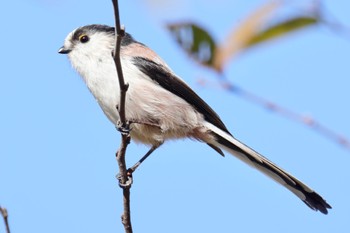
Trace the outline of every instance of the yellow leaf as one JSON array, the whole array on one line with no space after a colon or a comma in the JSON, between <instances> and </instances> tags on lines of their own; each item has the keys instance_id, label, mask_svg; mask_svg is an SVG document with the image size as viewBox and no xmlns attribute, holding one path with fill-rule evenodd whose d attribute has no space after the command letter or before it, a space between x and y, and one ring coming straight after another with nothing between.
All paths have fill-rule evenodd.
<instances>
[{"instance_id":1,"label":"yellow leaf","mask_svg":"<svg viewBox=\"0 0 350 233\"><path fill-rule=\"evenodd\" d=\"M214 57L213 63L214 69L220 72L223 68L227 61L239 52L242 48L246 47L246 44L254 37L261 26L267 19L276 9L280 5L280 1L271 1L266 4L260 7L244 20L240 25L231 32L227 38L224 43L217 47Z\"/></svg>"}]
</instances>

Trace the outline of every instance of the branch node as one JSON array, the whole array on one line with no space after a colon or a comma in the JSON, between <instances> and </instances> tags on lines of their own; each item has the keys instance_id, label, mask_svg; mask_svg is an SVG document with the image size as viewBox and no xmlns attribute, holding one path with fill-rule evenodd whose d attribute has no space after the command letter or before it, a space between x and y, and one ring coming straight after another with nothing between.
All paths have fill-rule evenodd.
<instances>
[{"instance_id":1,"label":"branch node","mask_svg":"<svg viewBox=\"0 0 350 233\"><path fill-rule=\"evenodd\" d=\"M129 87L129 83L125 83L125 84L122 88L123 91L127 92L127 91Z\"/></svg>"},{"instance_id":2,"label":"branch node","mask_svg":"<svg viewBox=\"0 0 350 233\"><path fill-rule=\"evenodd\" d=\"M120 30L118 35L122 37L126 36L125 35L125 25L121 25Z\"/></svg>"}]
</instances>

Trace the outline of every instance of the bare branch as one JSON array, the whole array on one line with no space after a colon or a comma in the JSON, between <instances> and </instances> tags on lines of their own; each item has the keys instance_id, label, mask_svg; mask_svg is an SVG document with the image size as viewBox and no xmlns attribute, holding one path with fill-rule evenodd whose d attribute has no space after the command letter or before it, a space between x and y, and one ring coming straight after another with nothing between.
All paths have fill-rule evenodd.
<instances>
[{"instance_id":1,"label":"bare branch","mask_svg":"<svg viewBox=\"0 0 350 233\"><path fill-rule=\"evenodd\" d=\"M326 6L322 0L314 0L312 6L312 12L317 13L314 15L318 15L318 17L323 25L338 36L341 36L348 40L350 39L350 27L346 25L345 25L331 12L330 8Z\"/></svg>"},{"instance_id":2,"label":"bare branch","mask_svg":"<svg viewBox=\"0 0 350 233\"><path fill-rule=\"evenodd\" d=\"M6 233L10 233L10 230L8 220L8 214L7 209L0 206L0 212L4 220L5 225L6 229Z\"/></svg>"},{"instance_id":3,"label":"bare branch","mask_svg":"<svg viewBox=\"0 0 350 233\"><path fill-rule=\"evenodd\" d=\"M122 126L125 126L126 122L125 113L125 98L128 87L128 85L124 83L124 78L122 70L120 55L120 50L122 38L123 38L125 34L125 30L124 27L121 27L120 22L119 13L118 0L112 0L114 8L115 16L115 33L116 37L115 42L115 46L113 54L114 61L115 63L118 76L120 91L120 105L116 108L118 109Z\"/></svg>"},{"instance_id":4,"label":"bare branch","mask_svg":"<svg viewBox=\"0 0 350 233\"><path fill-rule=\"evenodd\" d=\"M263 98L238 86L233 84L226 80L226 81L218 83L221 88L242 98L253 103L261 106L266 109L278 114L288 119L299 123L308 127L318 133L333 141L342 146L348 150L350 150L350 141L344 136L337 133L328 127L324 125L312 117L301 114L286 108L271 101ZM207 84L207 80L200 80L200 84L203 85ZM211 84L207 86L214 87Z\"/></svg>"},{"instance_id":5,"label":"bare branch","mask_svg":"<svg viewBox=\"0 0 350 233\"><path fill-rule=\"evenodd\" d=\"M112 0L113 5L114 9L115 21L115 31L116 41L114 50L113 54L113 58L115 63L118 76L120 91L120 99L119 103L116 107L119 113L120 119L120 128L122 139L120 147L116 154L116 158L118 163L119 169L119 174L118 178L120 183L120 185L123 189L123 203L124 211L121 217L124 228L126 233L132 233L131 217L130 212L130 193L131 183L126 185L129 178L127 173L127 169L125 161L125 155L127 147L130 141L129 126L130 123L126 121L125 112L125 101L126 93L128 89L128 85L124 81L120 56L120 51L121 43L122 39L125 34L125 31L123 27L121 27L120 22L118 0Z\"/></svg>"}]
</instances>

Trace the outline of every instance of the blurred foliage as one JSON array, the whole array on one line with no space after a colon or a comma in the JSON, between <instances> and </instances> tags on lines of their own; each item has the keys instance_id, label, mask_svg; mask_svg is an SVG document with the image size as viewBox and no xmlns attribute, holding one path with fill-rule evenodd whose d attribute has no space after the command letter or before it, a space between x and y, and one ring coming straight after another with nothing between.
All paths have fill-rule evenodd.
<instances>
[{"instance_id":1,"label":"blurred foliage","mask_svg":"<svg viewBox=\"0 0 350 233\"><path fill-rule=\"evenodd\" d=\"M301 17L292 18L280 23L276 25L274 25L258 33L247 42L246 47L251 47L256 44L276 38L287 34L298 29L305 27L310 26L319 22L319 19L315 17L311 16L299 16Z\"/></svg>"},{"instance_id":2,"label":"blurred foliage","mask_svg":"<svg viewBox=\"0 0 350 233\"><path fill-rule=\"evenodd\" d=\"M177 42L190 56L200 63L204 65L211 66L213 65L213 61L216 44L211 35L204 29L192 23L176 23L174 24L168 24L167 26L170 31Z\"/></svg>"},{"instance_id":3,"label":"blurred foliage","mask_svg":"<svg viewBox=\"0 0 350 233\"><path fill-rule=\"evenodd\" d=\"M266 2L248 15L241 23L230 30L225 40L221 43L217 43L209 32L205 29L192 22L181 23L173 23L166 25L173 37L183 50L193 59L200 64L210 68L221 74L229 61L234 57L256 46L290 34L301 29L305 29L315 25L321 24L336 32L338 36L341 34L350 38L350 30L335 20L326 19L324 8L321 1L315 1L312 9L299 10L291 15L286 15L283 7L289 4L289 1L275 1L271 0ZM331 139L350 150L350 141L342 135L337 133L319 122L315 119L295 112L256 95L226 80L221 83L223 89L230 92L234 93L247 100L262 106L289 119L307 126L330 139ZM280 19L277 15L283 15L284 19ZM283 14L276 14L281 12Z\"/></svg>"},{"instance_id":4,"label":"blurred foliage","mask_svg":"<svg viewBox=\"0 0 350 233\"><path fill-rule=\"evenodd\" d=\"M307 14L303 12L298 15L294 15L278 22L273 18L273 14L280 8L280 2L274 1L269 1L254 11L236 27L233 28L226 39L223 43L217 43L208 31L194 23L188 22L172 23L167 25L167 27L173 37L183 50L192 58L201 65L207 66L218 72L222 72L227 62L239 53L241 53L255 46L289 34L297 30L315 25L321 21L319 12L314 12Z\"/></svg>"}]
</instances>

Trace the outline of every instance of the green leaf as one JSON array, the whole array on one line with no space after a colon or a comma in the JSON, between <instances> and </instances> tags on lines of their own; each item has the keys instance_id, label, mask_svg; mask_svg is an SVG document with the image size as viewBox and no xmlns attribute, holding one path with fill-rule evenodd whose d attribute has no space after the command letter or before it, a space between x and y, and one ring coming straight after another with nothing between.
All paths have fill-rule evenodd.
<instances>
[{"instance_id":1,"label":"green leaf","mask_svg":"<svg viewBox=\"0 0 350 233\"><path fill-rule=\"evenodd\" d=\"M313 25L319 22L319 18L313 17L301 16L303 17L299 17L293 18L272 26L258 33L249 40L245 45L246 48L251 47L260 43L273 39L283 36L302 28Z\"/></svg>"},{"instance_id":2,"label":"green leaf","mask_svg":"<svg viewBox=\"0 0 350 233\"><path fill-rule=\"evenodd\" d=\"M203 65L207 66L211 66L213 62L213 57L216 47L216 43L208 32L194 23L177 23L173 24L168 24L167 27L178 44L196 61Z\"/></svg>"}]
</instances>

